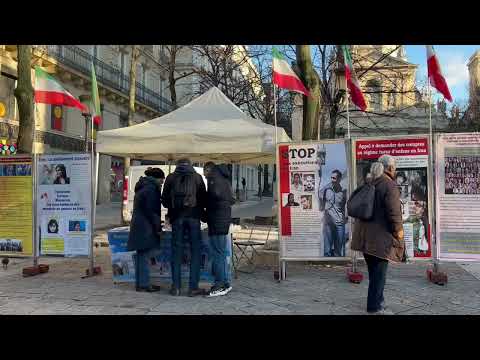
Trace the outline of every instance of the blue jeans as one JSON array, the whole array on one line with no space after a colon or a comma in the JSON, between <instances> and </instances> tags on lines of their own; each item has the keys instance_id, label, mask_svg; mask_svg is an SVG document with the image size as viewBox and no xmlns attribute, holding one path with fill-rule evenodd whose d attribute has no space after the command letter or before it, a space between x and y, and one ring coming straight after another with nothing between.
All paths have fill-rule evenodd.
<instances>
[{"instance_id":1,"label":"blue jeans","mask_svg":"<svg viewBox=\"0 0 480 360\"><path fill-rule=\"evenodd\" d=\"M227 274L226 251L228 240L228 235L209 235L211 251L212 259L212 272L214 276L214 286L223 286L228 283Z\"/></svg>"},{"instance_id":2,"label":"blue jeans","mask_svg":"<svg viewBox=\"0 0 480 360\"><path fill-rule=\"evenodd\" d=\"M201 249L201 237L200 220L195 218L178 218L173 221L172 228L172 258L171 265L173 286L180 290L181 286L181 269L183 253L183 249L185 241L185 236L187 233L190 242L191 256L190 268L189 289L198 289L200 277Z\"/></svg>"},{"instance_id":3,"label":"blue jeans","mask_svg":"<svg viewBox=\"0 0 480 360\"><path fill-rule=\"evenodd\" d=\"M345 225L343 224L339 225L331 222L325 221L323 230L324 236L324 257L340 257L345 256Z\"/></svg>"},{"instance_id":4,"label":"blue jeans","mask_svg":"<svg viewBox=\"0 0 480 360\"><path fill-rule=\"evenodd\" d=\"M150 286L150 279L149 258L150 250L148 249L146 250L137 250L136 253L135 269L136 283L136 288L146 288Z\"/></svg>"},{"instance_id":5,"label":"blue jeans","mask_svg":"<svg viewBox=\"0 0 480 360\"><path fill-rule=\"evenodd\" d=\"M368 298L367 301L367 312L375 312L381 310L381 305L384 301L384 293L383 295L386 279L387 270L388 264L388 260L383 259L364 253L364 258L367 264L369 276Z\"/></svg>"}]
</instances>

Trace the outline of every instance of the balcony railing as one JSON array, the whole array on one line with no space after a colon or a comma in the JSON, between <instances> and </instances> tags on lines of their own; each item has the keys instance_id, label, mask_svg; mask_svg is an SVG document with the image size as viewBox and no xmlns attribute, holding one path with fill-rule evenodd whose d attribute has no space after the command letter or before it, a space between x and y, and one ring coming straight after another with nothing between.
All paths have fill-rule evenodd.
<instances>
[{"instance_id":1,"label":"balcony railing","mask_svg":"<svg viewBox=\"0 0 480 360\"><path fill-rule=\"evenodd\" d=\"M61 63L74 69L87 76L91 76L91 64L93 59L95 66L96 75L99 83L128 95L129 92L130 78L119 70L91 55L87 52L76 46L72 45L36 45L35 48L45 51L50 56L54 58ZM167 113L173 110L172 103L154 91L146 87L142 84L136 81L136 101L144 104L162 113Z\"/></svg>"}]
</instances>

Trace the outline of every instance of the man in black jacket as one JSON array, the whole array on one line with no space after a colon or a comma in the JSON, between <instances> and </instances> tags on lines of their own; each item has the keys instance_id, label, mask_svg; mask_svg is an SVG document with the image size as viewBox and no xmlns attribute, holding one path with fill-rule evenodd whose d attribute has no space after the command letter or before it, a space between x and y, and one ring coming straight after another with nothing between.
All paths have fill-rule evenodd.
<instances>
[{"instance_id":1,"label":"man in black jacket","mask_svg":"<svg viewBox=\"0 0 480 360\"><path fill-rule=\"evenodd\" d=\"M209 293L209 297L226 295L232 288L227 278L226 249L228 242L228 235L231 222L231 207L235 202L232 194L232 190L229 179L229 172L227 166L216 166L213 162L209 162L204 165L204 174L207 179L208 187L206 202L206 221L208 225L210 244L212 252L213 264L212 269L215 280L214 284Z\"/></svg>"},{"instance_id":2,"label":"man in black jacket","mask_svg":"<svg viewBox=\"0 0 480 360\"><path fill-rule=\"evenodd\" d=\"M161 187L165 178L164 172L158 168L152 168L145 171L146 177L141 177L135 187L135 193L132 218L127 246L128 251L136 251L136 290L149 292L158 291L158 287L150 285L150 280L148 259L149 251L159 245L160 238L158 234L161 230Z\"/></svg>"},{"instance_id":3,"label":"man in black jacket","mask_svg":"<svg viewBox=\"0 0 480 360\"><path fill-rule=\"evenodd\" d=\"M194 169L189 159L179 159L177 163L174 173L168 175L165 181L162 197L162 202L164 207L168 208L168 216L172 225L172 259L171 263L172 271L172 287L170 291L171 295L176 296L180 294L181 284L181 267L185 234L188 233L191 250L190 277L188 296L194 296L203 294L202 290L198 288L200 278L201 248L201 236L200 219L205 207L206 188L202 178Z\"/></svg>"}]
</instances>

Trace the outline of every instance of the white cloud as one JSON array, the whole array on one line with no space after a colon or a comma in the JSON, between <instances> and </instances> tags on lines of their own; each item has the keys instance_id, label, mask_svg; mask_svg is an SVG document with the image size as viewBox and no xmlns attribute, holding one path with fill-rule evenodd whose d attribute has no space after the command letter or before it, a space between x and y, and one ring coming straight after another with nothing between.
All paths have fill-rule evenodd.
<instances>
[{"instance_id":1,"label":"white cloud","mask_svg":"<svg viewBox=\"0 0 480 360\"><path fill-rule=\"evenodd\" d=\"M468 61L468 57L464 54L457 52L446 51L440 52L440 50L437 54L443 74L446 79L447 83L450 87L458 87L463 88L467 86L469 79L468 69L467 65Z\"/></svg>"}]
</instances>

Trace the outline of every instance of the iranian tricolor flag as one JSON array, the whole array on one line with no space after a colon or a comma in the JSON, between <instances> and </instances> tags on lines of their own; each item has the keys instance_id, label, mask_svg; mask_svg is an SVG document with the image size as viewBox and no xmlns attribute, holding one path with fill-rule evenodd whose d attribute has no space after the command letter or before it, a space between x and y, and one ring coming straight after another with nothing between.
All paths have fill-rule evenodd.
<instances>
[{"instance_id":1,"label":"iranian tricolor flag","mask_svg":"<svg viewBox=\"0 0 480 360\"><path fill-rule=\"evenodd\" d=\"M354 70L353 65L352 59L346 45L342 45L343 51L345 69L345 73L347 85L350 93L350 97L353 103L359 108L363 111L365 111L367 107L364 96Z\"/></svg>"},{"instance_id":2,"label":"iranian tricolor flag","mask_svg":"<svg viewBox=\"0 0 480 360\"><path fill-rule=\"evenodd\" d=\"M280 88L286 89L292 91L300 93L306 96L309 96L309 92L306 88L302 82L292 69L281 53L277 49L273 47L272 51L273 61L273 78L272 82Z\"/></svg>"},{"instance_id":3,"label":"iranian tricolor flag","mask_svg":"<svg viewBox=\"0 0 480 360\"><path fill-rule=\"evenodd\" d=\"M60 83L49 74L37 66L35 69L35 103L41 103L53 105L60 105L77 108L83 112L86 112L86 106L77 99L60 85Z\"/></svg>"},{"instance_id":4,"label":"iranian tricolor flag","mask_svg":"<svg viewBox=\"0 0 480 360\"><path fill-rule=\"evenodd\" d=\"M91 67L91 71L92 75L91 84L92 87L91 92L92 103L93 105L92 113L94 124L98 126L101 122L101 111L99 95L97 81L96 82L96 77L95 70L93 62L92 61Z\"/></svg>"},{"instance_id":5,"label":"iranian tricolor flag","mask_svg":"<svg viewBox=\"0 0 480 360\"><path fill-rule=\"evenodd\" d=\"M432 45L426 45L427 57L428 74L429 80L431 85L441 93L448 101L452 102L452 98L447 84L445 79L441 71L440 65L437 58Z\"/></svg>"}]
</instances>

